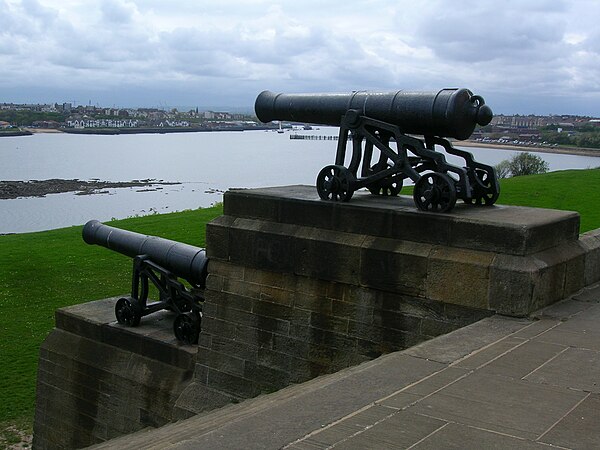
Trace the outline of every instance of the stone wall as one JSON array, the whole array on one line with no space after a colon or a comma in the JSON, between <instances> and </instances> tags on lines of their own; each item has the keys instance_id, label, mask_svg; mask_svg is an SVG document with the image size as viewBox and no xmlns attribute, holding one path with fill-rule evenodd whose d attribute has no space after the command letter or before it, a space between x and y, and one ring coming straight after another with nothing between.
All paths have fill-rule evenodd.
<instances>
[{"instance_id":1,"label":"stone wall","mask_svg":"<svg viewBox=\"0 0 600 450\"><path fill-rule=\"evenodd\" d=\"M247 398L306 380L372 359L382 354L406 348L433 337L452 331L489 315L488 311L378 290L353 284L321 280L291 273L280 273L211 260L206 301L204 307L203 331L200 340L196 373L202 376L201 382L210 389L224 393L235 399Z\"/></svg>"},{"instance_id":2,"label":"stone wall","mask_svg":"<svg viewBox=\"0 0 600 450\"><path fill-rule=\"evenodd\" d=\"M578 240L579 215L571 212L510 207L478 208L461 204L450 214L430 214L416 211L412 202L402 198L377 198L359 191L349 204L321 202L311 186L288 187L230 191L225 196L225 214L207 225L207 252L210 262L202 331L195 376L196 388L205 402L186 406L195 413L235 400L251 397L361 362L387 352L402 349L496 313L521 316L566 297L588 283L586 272L591 253ZM592 248L600 247L594 237L585 240Z\"/></svg>"},{"instance_id":3,"label":"stone wall","mask_svg":"<svg viewBox=\"0 0 600 450\"><path fill-rule=\"evenodd\" d=\"M34 449L68 449L84 447L151 426L156 427L178 418L175 403L192 378L196 351L194 347L177 345L168 324L173 322L170 313L144 319L144 326L134 329L124 327L114 323L114 305L117 299L108 299L58 310L56 314L56 327L45 340L40 350L34 430Z\"/></svg>"}]
</instances>

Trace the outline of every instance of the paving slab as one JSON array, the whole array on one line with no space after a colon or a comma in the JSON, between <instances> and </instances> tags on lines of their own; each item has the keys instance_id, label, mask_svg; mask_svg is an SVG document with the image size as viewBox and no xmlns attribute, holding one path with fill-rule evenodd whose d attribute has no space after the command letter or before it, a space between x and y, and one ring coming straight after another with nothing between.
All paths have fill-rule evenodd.
<instances>
[{"instance_id":1,"label":"paving slab","mask_svg":"<svg viewBox=\"0 0 600 450\"><path fill-rule=\"evenodd\" d=\"M453 366L447 368L408 387L402 392L419 395L423 397L431 394L445 387L470 373L469 369L460 368Z\"/></svg>"},{"instance_id":2,"label":"paving slab","mask_svg":"<svg viewBox=\"0 0 600 450\"><path fill-rule=\"evenodd\" d=\"M577 301L599 303L600 301L600 282L595 284L587 287L581 290L581 292L577 293L572 298Z\"/></svg>"},{"instance_id":3,"label":"paving slab","mask_svg":"<svg viewBox=\"0 0 600 450\"><path fill-rule=\"evenodd\" d=\"M567 347L551 343L532 341L526 341L505 354L490 362L479 370L480 373L487 373L520 379L527 376L549 362L569 348Z\"/></svg>"},{"instance_id":4,"label":"paving slab","mask_svg":"<svg viewBox=\"0 0 600 450\"><path fill-rule=\"evenodd\" d=\"M535 439L547 430L585 397L585 393L517 380L495 375L474 373L449 386L441 391L426 398L411 408L413 412L434 417L439 419L487 429L526 439Z\"/></svg>"},{"instance_id":5,"label":"paving slab","mask_svg":"<svg viewBox=\"0 0 600 450\"><path fill-rule=\"evenodd\" d=\"M575 301L570 299L568 300L564 300L541 310L535 314L535 317L541 319L549 319L566 320L587 310L593 306L593 303L582 301Z\"/></svg>"},{"instance_id":6,"label":"paving slab","mask_svg":"<svg viewBox=\"0 0 600 450\"><path fill-rule=\"evenodd\" d=\"M510 318L502 316L492 316L448 334L412 347L404 351L404 354L448 364L479 350L523 329L531 324L530 320Z\"/></svg>"},{"instance_id":7,"label":"paving slab","mask_svg":"<svg viewBox=\"0 0 600 450\"><path fill-rule=\"evenodd\" d=\"M526 340L509 337L508 338L500 340L491 345L485 347L479 351L475 352L467 357L453 364L453 367L458 367L468 369L476 369L486 365L492 361L508 353L522 345Z\"/></svg>"},{"instance_id":8,"label":"paving slab","mask_svg":"<svg viewBox=\"0 0 600 450\"><path fill-rule=\"evenodd\" d=\"M550 330L535 339L539 341L574 347L600 351L600 330L591 328L571 329L561 325Z\"/></svg>"},{"instance_id":9,"label":"paving slab","mask_svg":"<svg viewBox=\"0 0 600 450\"><path fill-rule=\"evenodd\" d=\"M596 449L600 448L600 434L598 430L600 422L600 396L597 394L592 394L587 397L554 427L546 434L540 438L540 442L569 448L586 449Z\"/></svg>"},{"instance_id":10,"label":"paving slab","mask_svg":"<svg viewBox=\"0 0 600 450\"><path fill-rule=\"evenodd\" d=\"M562 321L552 318L547 318L545 317L538 320L536 320L528 326L523 328L511 335L512 338L525 339L530 339L540 335L559 325Z\"/></svg>"},{"instance_id":11,"label":"paving slab","mask_svg":"<svg viewBox=\"0 0 600 450\"><path fill-rule=\"evenodd\" d=\"M338 449L353 450L371 449L374 450L386 448L393 449L405 449L415 444L446 425L445 421L404 411L401 411L363 431L352 436L347 439L336 444L334 448Z\"/></svg>"},{"instance_id":12,"label":"paving slab","mask_svg":"<svg viewBox=\"0 0 600 450\"><path fill-rule=\"evenodd\" d=\"M600 319L600 304L592 304L585 311L572 317L572 320L565 321L564 327L567 329L579 329L581 325L584 325L591 329L597 330L596 325Z\"/></svg>"},{"instance_id":13,"label":"paving slab","mask_svg":"<svg viewBox=\"0 0 600 450\"><path fill-rule=\"evenodd\" d=\"M366 429L376 423L380 422L394 414L395 410L383 406L373 405L365 410L343 421L318 431L304 439L303 441L318 448L325 448L342 441Z\"/></svg>"},{"instance_id":14,"label":"paving slab","mask_svg":"<svg viewBox=\"0 0 600 450\"><path fill-rule=\"evenodd\" d=\"M594 393L600 393L600 352L598 351L576 348L566 348L565 350L550 360L545 364L525 377L525 380L536 383L550 384L552 385Z\"/></svg>"},{"instance_id":15,"label":"paving slab","mask_svg":"<svg viewBox=\"0 0 600 450\"><path fill-rule=\"evenodd\" d=\"M483 449L490 450L495 449L500 450L511 449L534 450L548 450L548 446L543 444L528 440L479 428L475 428L455 423L449 423L411 448L417 450L437 450L441 449L450 450L454 449L461 450L466 450L470 449L477 450Z\"/></svg>"},{"instance_id":16,"label":"paving slab","mask_svg":"<svg viewBox=\"0 0 600 450\"><path fill-rule=\"evenodd\" d=\"M416 403L421 400L423 396L402 391L395 394L383 400L378 401L377 404L390 408L397 409L403 409L411 405Z\"/></svg>"}]
</instances>

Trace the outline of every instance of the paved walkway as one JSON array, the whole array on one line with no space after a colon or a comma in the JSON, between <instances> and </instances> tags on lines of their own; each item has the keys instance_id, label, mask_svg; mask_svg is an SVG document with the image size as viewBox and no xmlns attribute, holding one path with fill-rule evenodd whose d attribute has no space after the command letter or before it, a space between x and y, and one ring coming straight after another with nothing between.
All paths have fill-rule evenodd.
<instances>
[{"instance_id":1,"label":"paved walkway","mask_svg":"<svg viewBox=\"0 0 600 450\"><path fill-rule=\"evenodd\" d=\"M536 449L563 448L600 449L600 285L596 285L571 298L539 312L533 320L493 317L402 352L391 354L349 369L183 421L110 441L97 448L216 449L278 449L309 450L330 448L341 449L452 449L513 448Z\"/></svg>"}]
</instances>

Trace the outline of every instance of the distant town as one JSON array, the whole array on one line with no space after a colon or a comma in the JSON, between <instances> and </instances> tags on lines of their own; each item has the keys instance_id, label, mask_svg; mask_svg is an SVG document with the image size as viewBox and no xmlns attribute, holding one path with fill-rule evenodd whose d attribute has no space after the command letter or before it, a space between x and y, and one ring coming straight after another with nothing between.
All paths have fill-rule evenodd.
<instances>
[{"instance_id":1,"label":"distant town","mask_svg":"<svg viewBox=\"0 0 600 450\"><path fill-rule=\"evenodd\" d=\"M223 111L201 111L197 108L182 112L177 109L141 108L121 108L86 105L75 106L70 102L50 104L26 104L0 103L0 136L31 134L35 132L54 132L108 134L158 132L210 131L231 130L274 129L277 125L260 123L254 115L234 113ZM566 115L539 116L535 115L500 115L495 116L488 126L476 129L471 138L472 141L497 144L537 147L573 147L593 149L600 149L600 118L586 116ZM284 128L290 129L293 124L284 124Z\"/></svg>"},{"instance_id":2,"label":"distant town","mask_svg":"<svg viewBox=\"0 0 600 450\"><path fill-rule=\"evenodd\" d=\"M600 119L594 117L570 115L555 115L547 116L525 115L495 115L490 124L475 131L470 140L503 144L512 144L521 146L544 147L558 146L600 149Z\"/></svg>"},{"instance_id":3,"label":"distant town","mask_svg":"<svg viewBox=\"0 0 600 450\"><path fill-rule=\"evenodd\" d=\"M113 108L88 105L75 106L71 103L53 104L26 104L0 103L0 132L17 134L48 131L108 133L115 132L207 131L229 129L233 130L274 128L275 124L267 126L258 122L254 115L239 114L221 111L200 111L196 108L188 111L180 111L175 108L168 110L156 108Z\"/></svg>"}]
</instances>

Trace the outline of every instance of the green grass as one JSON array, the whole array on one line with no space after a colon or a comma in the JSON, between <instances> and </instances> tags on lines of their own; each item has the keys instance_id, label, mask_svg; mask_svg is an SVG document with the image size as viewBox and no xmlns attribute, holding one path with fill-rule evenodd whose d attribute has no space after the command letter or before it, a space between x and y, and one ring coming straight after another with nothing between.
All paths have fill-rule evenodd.
<instances>
[{"instance_id":1,"label":"green grass","mask_svg":"<svg viewBox=\"0 0 600 450\"><path fill-rule=\"evenodd\" d=\"M580 233L595 229L600 227L600 168L595 169L560 171L539 175L522 176L501 180L501 192L497 204L527 206L575 211L581 215Z\"/></svg>"},{"instance_id":2,"label":"green grass","mask_svg":"<svg viewBox=\"0 0 600 450\"><path fill-rule=\"evenodd\" d=\"M82 226L43 232L0 236L0 358L0 422L23 420L25 416L31 419L34 407L37 361L40 344L54 325L54 312L57 308L130 292L131 259L97 246L91 246L84 243L81 237ZM162 215L156 215L110 222L114 226L147 234L151 234L204 247L205 223L222 214L222 206L212 208Z\"/></svg>"},{"instance_id":3,"label":"green grass","mask_svg":"<svg viewBox=\"0 0 600 450\"><path fill-rule=\"evenodd\" d=\"M600 168L595 169L558 171L539 175L522 176L500 180L501 190L497 204L506 205L526 206L574 211L580 212L581 217L580 234L600 227ZM412 195L412 185L402 189L402 195Z\"/></svg>"}]
</instances>

